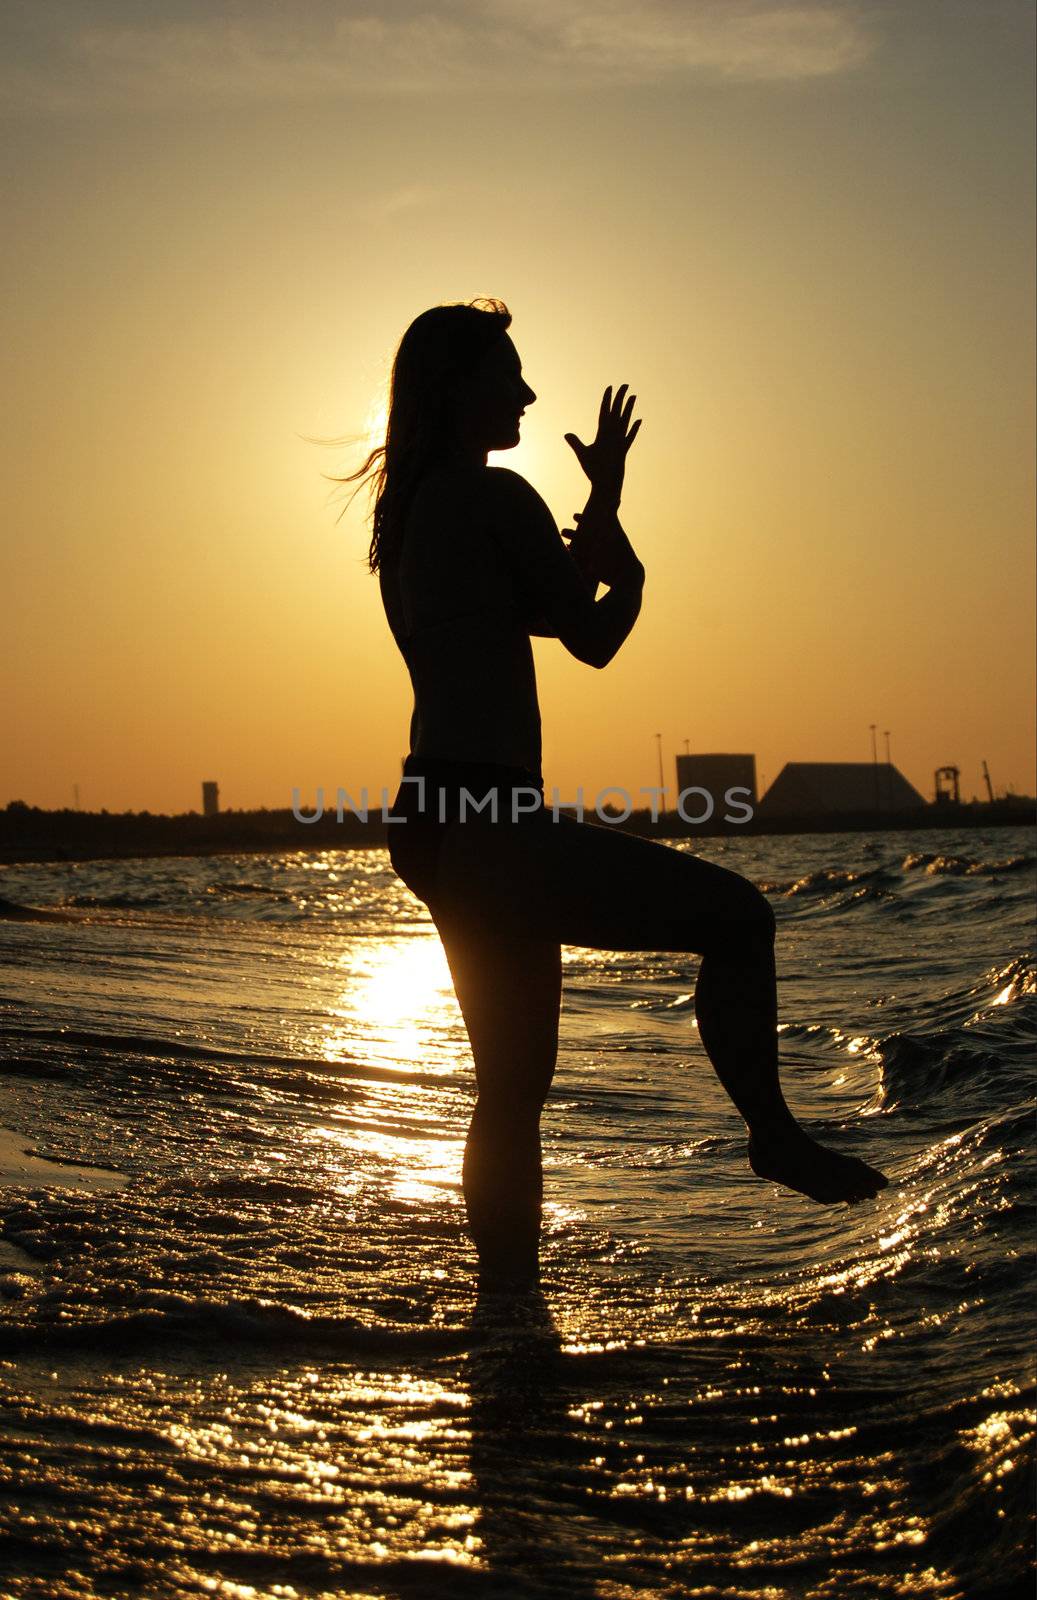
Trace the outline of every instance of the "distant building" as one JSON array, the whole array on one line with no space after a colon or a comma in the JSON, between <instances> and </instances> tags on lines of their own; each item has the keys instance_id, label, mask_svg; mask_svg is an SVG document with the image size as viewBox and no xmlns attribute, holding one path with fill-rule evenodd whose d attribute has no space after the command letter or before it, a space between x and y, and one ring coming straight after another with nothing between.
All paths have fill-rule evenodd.
<instances>
[{"instance_id":1,"label":"distant building","mask_svg":"<svg viewBox=\"0 0 1037 1600\"><path fill-rule=\"evenodd\" d=\"M907 811L925 807L926 801L891 763L787 763L761 800L757 812L759 819Z\"/></svg>"},{"instance_id":2,"label":"distant building","mask_svg":"<svg viewBox=\"0 0 1037 1600\"><path fill-rule=\"evenodd\" d=\"M755 807L757 799L757 788L755 756L751 754L709 753L677 755L676 766L678 793L688 789L703 789L712 796L716 810L721 810L726 792L732 788L749 791L749 803ZM740 801L746 800L743 794L738 797Z\"/></svg>"},{"instance_id":3,"label":"distant building","mask_svg":"<svg viewBox=\"0 0 1037 1600\"><path fill-rule=\"evenodd\" d=\"M207 817L216 816L219 812L219 801L218 784L214 781L202 781L203 814Z\"/></svg>"}]
</instances>

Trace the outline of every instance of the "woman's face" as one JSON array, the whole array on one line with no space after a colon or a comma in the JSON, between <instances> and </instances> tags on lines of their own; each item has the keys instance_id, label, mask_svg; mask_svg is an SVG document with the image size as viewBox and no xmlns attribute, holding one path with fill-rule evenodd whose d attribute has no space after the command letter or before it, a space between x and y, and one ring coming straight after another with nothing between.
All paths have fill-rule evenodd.
<instances>
[{"instance_id":1,"label":"woman's face","mask_svg":"<svg viewBox=\"0 0 1037 1600\"><path fill-rule=\"evenodd\" d=\"M512 448L519 443L520 418L525 408L536 400L536 394L523 379L519 355L510 337L504 333L487 351L466 387L461 400L460 417L462 429L473 444L486 451Z\"/></svg>"}]
</instances>

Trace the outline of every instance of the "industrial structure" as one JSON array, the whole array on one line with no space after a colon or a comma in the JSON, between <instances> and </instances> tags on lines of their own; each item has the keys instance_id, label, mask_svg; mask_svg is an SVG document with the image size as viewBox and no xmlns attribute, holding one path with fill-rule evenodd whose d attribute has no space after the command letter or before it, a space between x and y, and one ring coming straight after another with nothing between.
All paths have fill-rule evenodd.
<instances>
[{"instance_id":1,"label":"industrial structure","mask_svg":"<svg viewBox=\"0 0 1037 1600\"><path fill-rule=\"evenodd\" d=\"M704 790L713 798L715 808L720 808L729 789L735 788L744 792L738 796L740 800L745 798L744 791L748 791L748 803L755 808L757 800L756 762L754 754L711 753L699 754L682 754L676 757L676 769L678 794L690 788Z\"/></svg>"},{"instance_id":2,"label":"industrial structure","mask_svg":"<svg viewBox=\"0 0 1037 1600\"><path fill-rule=\"evenodd\" d=\"M202 786L203 815L207 817L216 816L219 812L219 795L217 781L203 781Z\"/></svg>"},{"instance_id":3,"label":"industrial structure","mask_svg":"<svg viewBox=\"0 0 1037 1600\"><path fill-rule=\"evenodd\" d=\"M955 765L947 765L934 770L934 804L939 805L951 804L960 805L960 769Z\"/></svg>"},{"instance_id":4,"label":"industrial structure","mask_svg":"<svg viewBox=\"0 0 1037 1600\"><path fill-rule=\"evenodd\" d=\"M785 817L800 817L904 812L924 807L926 803L923 797L891 763L867 762L853 763L786 763L756 809L760 820Z\"/></svg>"}]
</instances>

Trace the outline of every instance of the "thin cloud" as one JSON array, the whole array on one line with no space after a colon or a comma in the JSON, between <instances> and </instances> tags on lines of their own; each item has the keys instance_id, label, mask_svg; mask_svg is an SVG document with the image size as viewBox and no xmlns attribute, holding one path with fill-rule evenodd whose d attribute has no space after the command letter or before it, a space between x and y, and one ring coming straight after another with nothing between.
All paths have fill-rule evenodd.
<instances>
[{"instance_id":1,"label":"thin cloud","mask_svg":"<svg viewBox=\"0 0 1037 1600\"><path fill-rule=\"evenodd\" d=\"M633 6L626 0L594 0L565 7L548 0L500 0L496 10L538 19L540 31L562 49L567 61L585 74L607 76L618 82L648 81L690 72L746 79L794 79L839 73L860 64L873 52L873 38L860 13L847 4L819 3L782 4L769 0L656 0Z\"/></svg>"},{"instance_id":2,"label":"thin cloud","mask_svg":"<svg viewBox=\"0 0 1037 1600\"><path fill-rule=\"evenodd\" d=\"M97 108L158 109L190 103L244 103L380 95L435 95L463 90L575 90L673 82L689 76L763 81L800 80L841 73L859 65L874 51L874 38L862 10L848 0L580 0L442 0L420 9L398 3L363 12L332 3L186 13L173 22L161 8L143 23L139 6L114 5L102 16L77 6L16 10L0 82L0 104L9 110L72 112Z\"/></svg>"},{"instance_id":3,"label":"thin cloud","mask_svg":"<svg viewBox=\"0 0 1037 1600\"><path fill-rule=\"evenodd\" d=\"M438 203L442 197L442 191L422 185L407 185L391 191L374 199L369 208L369 214L377 220L386 220L402 213L426 208Z\"/></svg>"}]
</instances>

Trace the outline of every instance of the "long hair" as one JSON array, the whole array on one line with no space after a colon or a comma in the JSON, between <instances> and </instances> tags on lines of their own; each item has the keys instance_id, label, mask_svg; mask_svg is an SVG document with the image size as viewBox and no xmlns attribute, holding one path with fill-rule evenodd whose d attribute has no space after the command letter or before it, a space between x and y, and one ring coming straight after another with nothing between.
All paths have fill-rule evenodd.
<instances>
[{"instance_id":1,"label":"long hair","mask_svg":"<svg viewBox=\"0 0 1037 1600\"><path fill-rule=\"evenodd\" d=\"M392 369L385 443L373 449L359 470L335 481L356 484L347 505L365 482L374 501L368 562L371 573L376 573L383 560L397 545L410 499L421 477L441 458L451 443L455 412L454 383L472 373L487 350L511 326L511 314L502 301L486 298L434 307L420 314L406 330L396 352Z\"/></svg>"}]
</instances>

